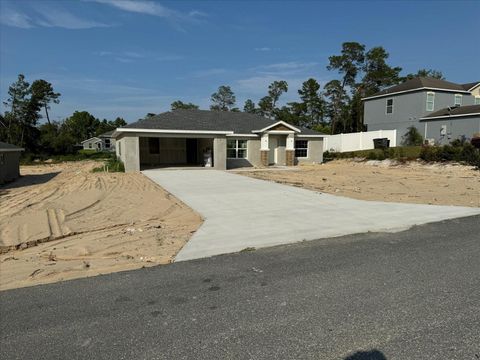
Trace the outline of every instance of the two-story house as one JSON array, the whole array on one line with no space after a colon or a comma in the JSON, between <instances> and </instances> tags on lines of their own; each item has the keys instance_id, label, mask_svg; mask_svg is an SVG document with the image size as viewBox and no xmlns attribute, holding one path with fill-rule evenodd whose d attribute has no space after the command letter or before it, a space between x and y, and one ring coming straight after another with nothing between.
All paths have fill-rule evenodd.
<instances>
[{"instance_id":1,"label":"two-story house","mask_svg":"<svg viewBox=\"0 0 480 360\"><path fill-rule=\"evenodd\" d=\"M363 99L364 103L364 121L368 131L379 130L397 130L397 144L402 144L402 137L410 126L414 125L426 139L431 139L440 144L448 143L454 139L463 137L470 138L476 133L480 132L480 85L480 81L467 84L458 84L434 78L422 77L408 80L403 83L389 88Z\"/></svg>"}]
</instances>

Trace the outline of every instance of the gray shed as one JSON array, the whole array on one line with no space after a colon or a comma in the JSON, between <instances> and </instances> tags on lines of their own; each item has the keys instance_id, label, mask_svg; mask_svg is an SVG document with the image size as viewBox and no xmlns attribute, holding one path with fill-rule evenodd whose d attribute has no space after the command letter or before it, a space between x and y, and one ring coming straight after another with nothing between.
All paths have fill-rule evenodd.
<instances>
[{"instance_id":1,"label":"gray shed","mask_svg":"<svg viewBox=\"0 0 480 360\"><path fill-rule=\"evenodd\" d=\"M14 180L20 176L19 167L19 162L21 153L24 149L8 143L0 142L0 185L10 181Z\"/></svg>"}]
</instances>

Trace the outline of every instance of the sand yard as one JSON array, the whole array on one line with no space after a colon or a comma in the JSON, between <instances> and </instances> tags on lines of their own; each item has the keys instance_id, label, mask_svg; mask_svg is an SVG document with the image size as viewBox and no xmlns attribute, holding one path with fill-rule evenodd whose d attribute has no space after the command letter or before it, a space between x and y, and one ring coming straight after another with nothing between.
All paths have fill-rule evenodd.
<instances>
[{"instance_id":1,"label":"sand yard","mask_svg":"<svg viewBox=\"0 0 480 360\"><path fill-rule=\"evenodd\" d=\"M202 220L199 215L141 174L109 173L91 173L94 167L99 166L99 162L86 161L69 163L26 166L21 167L22 177L16 181L0 188L0 290L82 277L169 263L201 224Z\"/></svg>"},{"instance_id":2,"label":"sand yard","mask_svg":"<svg viewBox=\"0 0 480 360\"><path fill-rule=\"evenodd\" d=\"M306 188L322 192L364 200L426 204L480 207L480 171L476 170L469 166L449 164L426 164L419 162L399 163L388 161L369 161L337 160L323 164L299 166L291 168L271 169L257 169L236 171L236 173L257 178Z\"/></svg>"}]
</instances>

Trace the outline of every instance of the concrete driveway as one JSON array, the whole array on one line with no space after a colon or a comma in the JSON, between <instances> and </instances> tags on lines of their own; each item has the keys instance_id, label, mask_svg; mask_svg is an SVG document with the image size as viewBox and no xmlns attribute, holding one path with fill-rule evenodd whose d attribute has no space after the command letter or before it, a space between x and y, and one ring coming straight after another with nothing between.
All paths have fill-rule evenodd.
<instances>
[{"instance_id":1,"label":"concrete driveway","mask_svg":"<svg viewBox=\"0 0 480 360\"><path fill-rule=\"evenodd\" d=\"M176 257L176 261L187 260L240 251L249 248L257 248L365 232L394 232L407 229L411 226L453 218L480 214L480 209L460 207L391 203L357 200L246 177L226 172L213 170L143 170L145 175L204 216L205 222Z\"/></svg>"}]
</instances>

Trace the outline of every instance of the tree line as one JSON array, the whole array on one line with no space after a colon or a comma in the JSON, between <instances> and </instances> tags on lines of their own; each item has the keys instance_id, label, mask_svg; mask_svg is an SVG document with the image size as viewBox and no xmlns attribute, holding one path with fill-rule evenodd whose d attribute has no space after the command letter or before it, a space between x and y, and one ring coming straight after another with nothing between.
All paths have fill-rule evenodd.
<instances>
[{"instance_id":1,"label":"tree line","mask_svg":"<svg viewBox=\"0 0 480 360\"><path fill-rule=\"evenodd\" d=\"M443 79L443 74L437 70L421 69L416 73L411 73L404 76L400 75L402 68L392 66L388 64L389 53L382 47L374 47L368 50L365 45L355 42L344 42L339 54L330 56L327 69L336 74L337 78L326 83L322 88L318 81L313 78L307 79L297 91L300 101L290 102L283 106L278 105L281 96L289 90L288 82L281 80L274 81L268 87L266 96L259 99L256 104L251 98L246 100L243 107L244 112L256 114L270 118L285 121L294 125L303 126L327 133L343 133L364 131L363 106L362 98L370 96L386 88L416 77L431 77ZM241 111L236 104L236 97L230 86L222 85L211 96L211 110L224 111ZM199 109L198 105L183 102L179 100L171 103L171 109Z\"/></svg>"},{"instance_id":2,"label":"tree line","mask_svg":"<svg viewBox=\"0 0 480 360\"><path fill-rule=\"evenodd\" d=\"M61 94L54 91L52 84L42 79L33 81L31 84L26 80L24 74L19 74L17 80L8 88L8 97L4 104L7 110L0 117L0 141L7 142L25 148L26 152L48 154L64 154L73 153L81 142L86 139L115 129L126 124L125 120L118 117L114 120L99 120L86 111L76 111L69 117L61 121L51 121L49 114L50 104L59 104ZM42 118L46 119L45 123L39 124Z\"/></svg>"}]
</instances>

